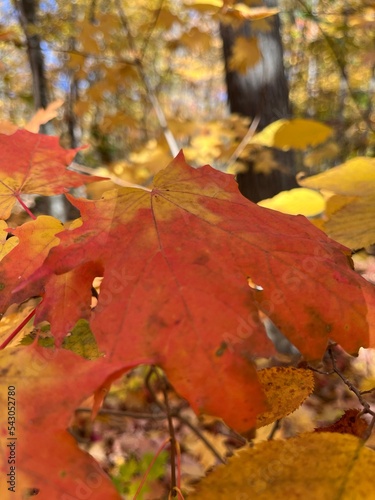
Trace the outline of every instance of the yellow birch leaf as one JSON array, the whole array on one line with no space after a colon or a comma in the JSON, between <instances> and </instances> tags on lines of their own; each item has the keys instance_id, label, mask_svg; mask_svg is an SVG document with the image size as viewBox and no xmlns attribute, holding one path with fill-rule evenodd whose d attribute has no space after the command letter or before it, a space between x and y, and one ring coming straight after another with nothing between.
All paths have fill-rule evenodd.
<instances>
[{"instance_id":1,"label":"yellow birch leaf","mask_svg":"<svg viewBox=\"0 0 375 500\"><path fill-rule=\"evenodd\" d=\"M359 157L350 160L325 172L299 181L301 185L312 188L331 191L336 194L327 201L327 209L326 214L329 220L325 222L325 231L330 237L352 249L363 248L375 243L375 158Z\"/></svg>"},{"instance_id":2,"label":"yellow birch leaf","mask_svg":"<svg viewBox=\"0 0 375 500\"><path fill-rule=\"evenodd\" d=\"M198 1L185 1L185 4L188 8L192 8L201 12L214 11L223 7L223 0L206 0L202 1L196 0Z\"/></svg>"},{"instance_id":3,"label":"yellow birch leaf","mask_svg":"<svg viewBox=\"0 0 375 500\"><path fill-rule=\"evenodd\" d=\"M314 378L312 372L309 370L290 367L274 367L261 370L257 373L259 381L260 381L268 402L269 410L257 416L256 428L265 426L281 418L285 417L297 409L303 402L314 390Z\"/></svg>"},{"instance_id":4,"label":"yellow birch leaf","mask_svg":"<svg viewBox=\"0 0 375 500\"><path fill-rule=\"evenodd\" d=\"M358 249L367 247L375 243L375 193L374 195L354 198L348 197L349 202L342 208L336 211L329 220L325 222L325 231L331 238L352 249Z\"/></svg>"},{"instance_id":5,"label":"yellow birch leaf","mask_svg":"<svg viewBox=\"0 0 375 500\"><path fill-rule=\"evenodd\" d=\"M229 67L231 71L237 71L242 74L246 74L249 68L250 68L259 62L262 56L259 48L257 39L254 37L247 38L243 37L238 37L233 45L232 54L229 61Z\"/></svg>"},{"instance_id":6,"label":"yellow birch leaf","mask_svg":"<svg viewBox=\"0 0 375 500\"><path fill-rule=\"evenodd\" d=\"M313 217L318 215L324 211L325 205L324 197L316 191L305 188L296 188L288 191L284 191L276 195L272 198L266 199L258 202L258 205L292 215L303 215L307 217Z\"/></svg>"},{"instance_id":7,"label":"yellow birch leaf","mask_svg":"<svg viewBox=\"0 0 375 500\"><path fill-rule=\"evenodd\" d=\"M353 435L330 433L307 433L285 441L268 441L247 449L242 449L229 459L227 464L218 466L215 470L199 483L195 492L189 496L189 500L226 500L230 499L243 500L251 499L262 500L273 500L277 499L300 500L362 500L369 497L369 492L373 491L373 472L375 468L375 451L365 447L363 441Z\"/></svg>"},{"instance_id":8,"label":"yellow birch leaf","mask_svg":"<svg viewBox=\"0 0 375 500\"><path fill-rule=\"evenodd\" d=\"M264 19L274 15L278 14L279 9L275 8L268 8L264 6L260 7L250 7L242 3L235 4L224 13L224 17L227 17L242 21L252 21Z\"/></svg>"},{"instance_id":9,"label":"yellow birch leaf","mask_svg":"<svg viewBox=\"0 0 375 500\"><path fill-rule=\"evenodd\" d=\"M356 200L357 198L353 196L337 195L333 195L331 194L326 201L326 206L325 211L326 217L331 218L332 215L336 212L340 210L349 203L350 203ZM328 192L322 191L326 194Z\"/></svg>"},{"instance_id":10,"label":"yellow birch leaf","mask_svg":"<svg viewBox=\"0 0 375 500\"><path fill-rule=\"evenodd\" d=\"M349 196L363 196L375 194L375 159L366 157L357 157L346 162L336 167L330 169L322 173L298 181L300 185L314 189L323 189L331 191L337 194Z\"/></svg>"},{"instance_id":11,"label":"yellow birch leaf","mask_svg":"<svg viewBox=\"0 0 375 500\"><path fill-rule=\"evenodd\" d=\"M317 121L302 119L294 119L292 120L282 119L272 123L251 139L250 143L257 144L261 144L265 146L277 148L282 150L297 149L303 150L310 146L315 146L326 141L332 135L333 129Z\"/></svg>"}]
</instances>

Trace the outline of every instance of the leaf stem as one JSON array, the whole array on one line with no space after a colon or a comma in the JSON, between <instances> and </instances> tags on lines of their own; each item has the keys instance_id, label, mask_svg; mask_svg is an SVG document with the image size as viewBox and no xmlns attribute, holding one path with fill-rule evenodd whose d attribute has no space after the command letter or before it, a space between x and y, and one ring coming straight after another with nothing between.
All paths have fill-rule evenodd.
<instances>
[{"instance_id":1,"label":"leaf stem","mask_svg":"<svg viewBox=\"0 0 375 500\"><path fill-rule=\"evenodd\" d=\"M0 346L0 350L3 350L16 336L24 327L35 314L36 312L36 308L34 308L29 314L21 323L12 333Z\"/></svg>"},{"instance_id":2,"label":"leaf stem","mask_svg":"<svg viewBox=\"0 0 375 500\"><path fill-rule=\"evenodd\" d=\"M176 468L176 462L177 442L172 417L168 396L167 389L166 379L164 377L163 380L155 370L155 372L161 384L161 389L163 394L165 407L167 418L170 437L171 449L170 457L171 463L171 496L176 498L177 494L176 487L177 489Z\"/></svg>"},{"instance_id":3,"label":"leaf stem","mask_svg":"<svg viewBox=\"0 0 375 500\"><path fill-rule=\"evenodd\" d=\"M136 500L149 474L149 473L153 466L156 460L160 454L170 442L170 438L167 438L162 444L159 448L158 450L153 457L150 463L142 477L141 481L134 495L133 500Z\"/></svg>"},{"instance_id":4,"label":"leaf stem","mask_svg":"<svg viewBox=\"0 0 375 500\"><path fill-rule=\"evenodd\" d=\"M251 139L254 135L256 131L260 121L260 117L258 114L253 120L250 125L250 127L238 146L229 159L226 166L226 170L230 170L229 169L235 162L241 154Z\"/></svg>"},{"instance_id":5,"label":"leaf stem","mask_svg":"<svg viewBox=\"0 0 375 500\"><path fill-rule=\"evenodd\" d=\"M114 183L122 187L128 187L141 189L146 191L151 192L152 190L142 185L130 182L127 181L111 174L106 174L106 177ZM78 164L77 162L72 162L69 168L75 171L91 175L96 175L95 169L93 168Z\"/></svg>"},{"instance_id":6,"label":"leaf stem","mask_svg":"<svg viewBox=\"0 0 375 500\"><path fill-rule=\"evenodd\" d=\"M213 454L217 459L221 463L225 464L226 462L212 445L198 428L187 419L179 414L178 418L181 422L191 429Z\"/></svg>"},{"instance_id":7,"label":"leaf stem","mask_svg":"<svg viewBox=\"0 0 375 500\"><path fill-rule=\"evenodd\" d=\"M18 202L19 202L22 207L33 220L36 220L36 216L32 213L25 203L22 201L21 196L17 195L16 197Z\"/></svg>"}]
</instances>

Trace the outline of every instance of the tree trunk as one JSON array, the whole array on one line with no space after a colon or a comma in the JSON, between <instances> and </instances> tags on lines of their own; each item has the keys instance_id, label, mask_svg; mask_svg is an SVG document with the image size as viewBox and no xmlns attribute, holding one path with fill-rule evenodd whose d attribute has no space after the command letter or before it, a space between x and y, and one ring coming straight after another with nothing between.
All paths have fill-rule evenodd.
<instances>
[{"instance_id":1,"label":"tree trunk","mask_svg":"<svg viewBox=\"0 0 375 500\"><path fill-rule=\"evenodd\" d=\"M278 119L290 117L290 112L287 80L284 72L282 43L280 33L280 24L278 16L274 16L268 19L271 29L267 31L259 31L252 28L249 22L244 23L236 30L230 25L222 24L220 29L223 42L223 48L226 72L226 80L229 104L231 112L251 117L259 116L260 120L258 131ZM292 154L274 150L275 160L283 166L282 170L273 170L270 174L258 173L254 171L254 164L248 160L248 170L237 175L238 186L243 195L255 202L273 196L279 192L297 186L295 179ZM256 36L260 50L262 54L262 59L244 75L229 69L229 61L235 41L238 36L247 37ZM265 4L270 7L276 6L277 0L265 0Z\"/></svg>"},{"instance_id":2,"label":"tree trunk","mask_svg":"<svg viewBox=\"0 0 375 500\"><path fill-rule=\"evenodd\" d=\"M38 23L37 14L38 4L37 0L15 0L15 4L18 12L19 21L25 36L29 63L31 69L33 90L34 106L35 110L47 107L50 101L43 53L41 47L41 39L37 31ZM39 199L36 205L36 212L48 213L62 221L66 221L70 217L70 211L73 210L74 215L77 216L77 211L66 199L63 195L59 195L51 197L43 197ZM48 123L40 127L42 133L49 134L53 134L53 127Z\"/></svg>"},{"instance_id":3,"label":"tree trunk","mask_svg":"<svg viewBox=\"0 0 375 500\"><path fill-rule=\"evenodd\" d=\"M16 3L20 24L24 32L26 40L29 63L31 68L33 88L34 106L36 110L47 107L49 100L47 82L45 71L44 59L41 47L41 40L39 35L35 32L37 25L37 4L35 0L17 0ZM30 34L30 27L34 28Z\"/></svg>"}]
</instances>

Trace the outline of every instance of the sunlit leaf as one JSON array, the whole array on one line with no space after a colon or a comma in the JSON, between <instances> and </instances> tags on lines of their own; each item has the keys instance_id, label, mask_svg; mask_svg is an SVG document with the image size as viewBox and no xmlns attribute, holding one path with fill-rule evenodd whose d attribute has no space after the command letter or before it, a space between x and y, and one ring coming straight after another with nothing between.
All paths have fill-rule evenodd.
<instances>
[{"instance_id":1,"label":"sunlit leaf","mask_svg":"<svg viewBox=\"0 0 375 500\"><path fill-rule=\"evenodd\" d=\"M220 465L199 484L195 493L189 496L189 500L226 500L230 498L255 498L259 500L274 500L278 498L317 500L330 500L334 498L348 500L364 498L373 486L372 472L375 467L375 451L365 447L363 441L351 435L328 433L306 434L284 441L274 441L262 443L252 448L242 450L229 460L227 465Z\"/></svg>"},{"instance_id":2,"label":"sunlit leaf","mask_svg":"<svg viewBox=\"0 0 375 500\"><path fill-rule=\"evenodd\" d=\"M291 120L281 119L269 125L253 137L250 142L256 144L261 144L265 146L278 148L284 150L295 149L299 149L303 150L310 146L315 146L327 140L332 135L333 131L331 128L317 121L301 119L295 119Z\"/></svg>"},{"instance_id":3,"label":"sunlit leaf","mask_svg":"<svg viewBox=\"0 0 375 500\"><path fill-rule=\"evenodd\" d=\"M296 215L300 214L309 217L313 217L323 213L325 206L325 201L323 196L319 193L313 190L305 188L296 188L291 190L282 192L276 195L272 198L260 201L258 205L285 213Z\"/></svg>"}]
</instances>

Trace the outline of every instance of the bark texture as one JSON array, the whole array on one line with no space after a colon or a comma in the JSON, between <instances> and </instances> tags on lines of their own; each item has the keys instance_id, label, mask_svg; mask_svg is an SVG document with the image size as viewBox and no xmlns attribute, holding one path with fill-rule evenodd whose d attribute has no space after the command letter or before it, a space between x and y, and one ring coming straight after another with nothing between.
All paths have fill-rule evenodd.
<instances>
[{"instance_id":1,"label":"bark texture","mask_svg":"<svg viewBox=\"0 0 375 500\"><path fill-rule=\"evenodd\" d=\"M271 28L267 31L255 30L249 22L243 23L239 28L235 29L230 25L221 24L221 32L226 72L226 80L229 104L231 112L236 113L253 118L258 115L260 119L258 131L275 121L282 118L290 118L290 112L288 86L284 68L282 43L280 33L280 23L278 15L268 19ZM284 167L282 171L277 170L267 174L255 173L253 163L249 160L247 172L238 174L237 179L241 191L243 195L255 202L273 196L279 192L296 186L295 176L292 153L286 153L274 150L275 159ZM238 36L246 37L255 36L262 54L262 59L244 75L229 69L229 62L235 41ZM270 7L274 7L278 3L274 0L267 0L263 3Z\"/></svg>"},{"instance_id":2,"label":"bark texture","mask_svg":"<svg viewBox=\"0 0 375 500\"><path fill-rule=\"evenodd\" d=\"M43 53L41 47L41 40L39 34L36 33L37 23L37 2L34 0L17 0L16 4L18 12L20 24L25 34L28 58L31 69L32 77L34 104L35 109L46 108L49 102L48 87L47 83Z\"/></svg>"}]
</instances>

